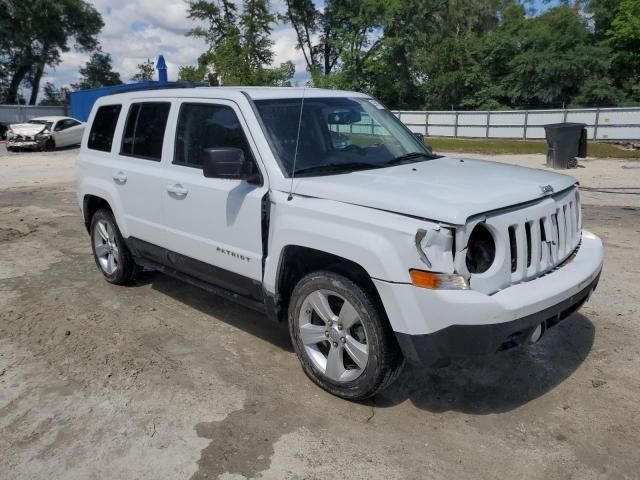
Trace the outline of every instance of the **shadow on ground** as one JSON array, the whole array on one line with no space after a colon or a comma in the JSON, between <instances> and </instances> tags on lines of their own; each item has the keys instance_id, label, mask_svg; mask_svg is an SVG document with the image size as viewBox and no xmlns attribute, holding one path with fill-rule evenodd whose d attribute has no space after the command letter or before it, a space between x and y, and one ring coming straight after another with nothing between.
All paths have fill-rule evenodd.
<instances>
[{"instance_id":1,"label":"shadow on ground","mask_svg":"<svg viewBox=\"0 0 640 480\"><path fill-rule=\"evenodd\" d=\"M595 332L594 324L584 315L578 313L571 316L547 332L537 345L488 356L454 361L444 368L427 368L407 365L398 380L389 388L363 403L378 408L392 407L408 400L416 407L433 412L457 411L472 414L500 413L515 409L547 393L570 376L584 361L592 348ZM272 323L266 316L195 287L156 272L146 272L141 283L150 283L154 289L217 319L269 342L289 352L293 352L286 326Z\"/></svg>"},{"instance_id":2,"label":"shadow on ground","mask_svg":"<svg viewBox=\"0 0 640 480\"><path fill-rule=\"evenodd\" d=\"M368 402L375 407L390 407L409 400L417 407L433 412L456 411L472 414L500 413L515 409L547 393L573 374L587 357L593 345L595 330L593 322L578 312L548 331L538 344L524 348L483 357L454 361L449 366L438 369L425 369L409 365L395 384Z\"/></svg>"}]
</instances>

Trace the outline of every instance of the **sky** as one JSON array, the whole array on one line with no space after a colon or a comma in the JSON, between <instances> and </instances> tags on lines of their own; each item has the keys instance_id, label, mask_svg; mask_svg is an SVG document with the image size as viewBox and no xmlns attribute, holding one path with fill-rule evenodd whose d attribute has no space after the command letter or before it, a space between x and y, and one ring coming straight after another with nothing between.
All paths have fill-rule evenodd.
<instances>
[{"instance_id":1,"label":"sky","mask_svg":"<svg viewBox=\"0 0 640 480\"><path fill-rule=\"evenodd\" d=\"M185 36L186 32L196 24L187 18L187 0L89 0L102 15L105 25L98 37L104 52L111 54L114 70L120 73L122 81L127 83L137 70L137 65L144 62L149 58L155 62L159 54L163 54L167 63L169 80L176 80L179 66L195 65L198 57L207 49L204 40ZM303 81L307 78L306 67L302 52L295 48L295 33L290 25L279 23L273 27L272 38L274 42L275 65L289 60L293 61L296 68L295 82ZM62 62L55 69L47 68L42 84L49 81L60 87L77 81L79 76L78 70L89 59L89 54L78 52L72 49L62 55ZM274 12L284 13L284 0L271 0L271 7Z\"/></svg>"},{"instance_id":2,"label":"sky","mask_svg":"<svg viewBox=\"0 0 640 480\"><path fill-rule=\"evenodd\" d=\"M188 0L89 0L102 15L105 25L98 37L104 52L111 53L114 70L120 73L122 81L129 82L131 77L135 74L137 65L149 59L156 60L159 54L163 54L167 62L169 80L176 80L179 66L195 65L198 56L207 49L204 40L184 36L186 32L195 25L187 17ZM304 82L308 77L302 51L295 49L296 41L295 33L289 24L279 23L273 26L272 38L274 42L275 64L291 60L295 66L294 84ZM72 50L62 55L62 63L54 69L49 68L45 73L42 84L49 81L60 87L78 81L78 69L88 61L89 54ZM284 13L285 5L284 0L271 0L271 7L274 12ZM534 7L541 9L548 7L549 3L544 0L534 0ZM323 4L323 0L318 0L315 4ZM550 4L555 4L558 0L552 0Z\"/></svg>"}]
</instances>

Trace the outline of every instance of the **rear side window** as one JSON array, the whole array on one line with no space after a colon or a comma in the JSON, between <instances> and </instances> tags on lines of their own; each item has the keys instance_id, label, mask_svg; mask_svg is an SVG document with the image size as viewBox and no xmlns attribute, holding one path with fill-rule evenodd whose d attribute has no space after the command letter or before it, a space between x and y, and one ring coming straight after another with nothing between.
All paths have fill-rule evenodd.
<instances>
[{"instance_id":1,"label":"rear side window","mask_svg":"<svg viewBox=\"0 0 640 480\"><path fill-rule=\"evenodd\" d=\"M174 159L173 163L198 168L202 168L206 148L221 147L233 147L242 149L246 159L253 159L248 143L238 119L233 109L227 106L207 104L186 103L181 106L177 127Z\"/></svg>"},{"instance_id":2,"label":"rear side window","mask_svg":"<svg viewBox=\"0 0 640 480\"><path fill-rule=\"evenodd\" d=\"M132 104L129 110L125 127L122 143L121 154L124 155L159 161L161 157L163 143L167 120L170 108L170 103L162 102L148 102Z\"/></svg>"},{"instance_id":3,"label":"rear side window","mask_svg":"<svg viewBox=\"0 0 640 480\"><path fill-rule=\"evenodd\" d=\"M121 105L109 105L99 107L94 118L87 145L89 149L110 152L116 126L121 109Z\"/></svg>"}]
</instances>

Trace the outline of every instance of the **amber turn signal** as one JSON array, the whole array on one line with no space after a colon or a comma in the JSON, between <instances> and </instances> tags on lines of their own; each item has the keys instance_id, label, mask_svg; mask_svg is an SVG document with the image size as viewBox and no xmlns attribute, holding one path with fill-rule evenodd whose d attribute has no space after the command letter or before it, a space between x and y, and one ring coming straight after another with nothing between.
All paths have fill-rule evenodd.
<instances>
[{"instance_id":1,"label":"amber turn signal","mask_svg":"<svg viewBox=\"0 0 640 480\"><path fill-rule=\"evenodd\" d=\"M460 290L469 289L469 285L466 279L462 276L451 274L439 274L413 269L409 271L411 279L413 285L421 288L447 290Z\"/></svg>"}]
</instances>

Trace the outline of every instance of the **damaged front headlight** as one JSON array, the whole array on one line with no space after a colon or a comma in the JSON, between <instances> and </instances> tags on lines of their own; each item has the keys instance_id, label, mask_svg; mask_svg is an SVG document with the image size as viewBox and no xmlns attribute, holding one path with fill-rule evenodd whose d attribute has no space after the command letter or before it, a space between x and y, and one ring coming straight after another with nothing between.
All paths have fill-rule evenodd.
<instances>
[{"instance_id":1,"label":"damaged front headlight","mask_svg":"<svg viewBox=\"0 0 640 480\"><path fill-rule=\"evenodd\" d=\"M472 274L480 274L486 272L493 264L496 254L496 244L492 232L482 223L478 223L474 228L468 240L466 256L465 260L468 271Z\"/></svg>"},{"instance_id":2,"label":"damaged front headlight","mask_svg":"<svg viewBox=\"0 0 640 480\"><path fill-rule=\"evenodd\" d=\"M14 131L10 129L8 129L6 133L6 136L7 140L12 140L16 138L16 135Z\"/></svg>"},{"instance_id":3,"label":"damaged front headlight","mask_svg":"<svg viewBox=\"0 0 640 480\"><path fill-rule=\"evenodd\" d=\"M429 271L410 269L410 275L413 285L424 288L447 290L469 289L469 284L465 277L455 274L453 253L454 231L449 228L439 226L435 228L425 229L419 229L415 236L415 245L421 260L427 267Z\"/></svg>"},{"instance_id":4,"label":"damaged front headlight","mask_svg":"<svg viewBox=\"0 0 640 480\"><path fill-rule=\"evenodd\" d=\"M43 131L35 135L35 140L40 141L45 141L51 138L51 133L47 131Z\"/></svg>"}]
</instances>

